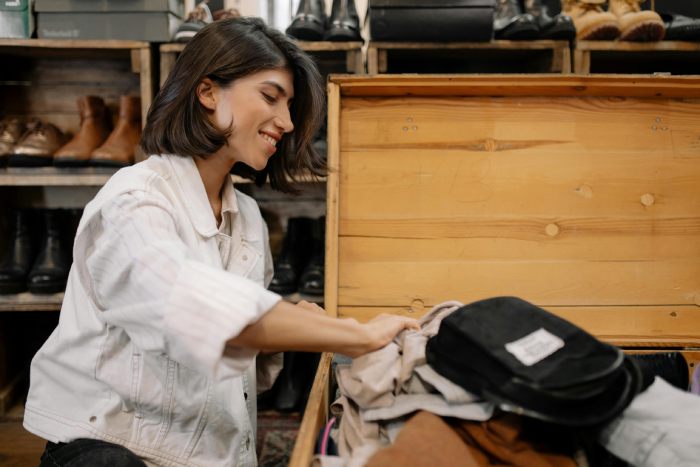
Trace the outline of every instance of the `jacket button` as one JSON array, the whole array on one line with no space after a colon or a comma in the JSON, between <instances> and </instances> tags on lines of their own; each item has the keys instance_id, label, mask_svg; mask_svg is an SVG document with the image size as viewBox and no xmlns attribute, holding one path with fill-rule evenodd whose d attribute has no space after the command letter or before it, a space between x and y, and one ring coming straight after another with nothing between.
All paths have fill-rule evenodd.
<instances>
[{"instance_id":1,"label":"jacket button","mask_svg":"<svg viewBox=\"0 0 700 467\"><path fill-rule=\"evenodd\" d=\"M248 399L248 395L247 392L244 392L244 397L246 401Z\"/></svg>"},{"instance_id":2,"label":"jacket button","mask_svg":"<svg viewBox=\"0 0 700 467\"><path fill-rule=\"evenodd\" d=\"M248 260L248 256L247 255L243 255L242 258L243 261L247 261Z\"/></svg>"},{"instance_id":3,"label":"jacket button","mask_svg":"<svg viewBox=\"0 0 700 467\"><path fill-rule=\"evenodd\" d=\"M89 420L91 422L89 423L94 423L96 422L96 418L95 416L91 416Z\"/></svg>"}]
</instances>

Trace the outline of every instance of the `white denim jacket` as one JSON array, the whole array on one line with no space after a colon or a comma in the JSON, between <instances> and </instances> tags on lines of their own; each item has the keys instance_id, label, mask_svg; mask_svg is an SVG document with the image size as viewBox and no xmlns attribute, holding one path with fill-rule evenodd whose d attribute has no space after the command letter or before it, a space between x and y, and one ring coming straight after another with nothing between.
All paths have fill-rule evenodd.
<instances>
[{"instance_id":1,"label":"white denim jacket","mask_svg":"<svg viewBox=\"0 0 700 467\"><path fill-rule=\"evenodd\" d=\"M227 184L223 192L223 223L218 228L193 159L162 154L116 173L86 207L74 242L74 259L57 328L32 360L31 383L23 424L28 431L53 442L67 442L77 438L96 438L123 445L152 465L225 466L252 466L258 464L255 453L256 351L226 348L224 343L263 315L281 299L264 288L273 274L267 231L255 201ZM277 374L265 374L268 386Z\"/></svg>"}]
</instances>

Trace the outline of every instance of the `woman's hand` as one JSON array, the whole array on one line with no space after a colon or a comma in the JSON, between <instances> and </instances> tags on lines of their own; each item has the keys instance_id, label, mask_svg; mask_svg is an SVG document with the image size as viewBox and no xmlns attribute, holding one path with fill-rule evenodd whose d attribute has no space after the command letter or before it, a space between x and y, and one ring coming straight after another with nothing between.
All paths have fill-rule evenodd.
<instances>
[{"instance_id":1,"label":"woman's hand","mask_svg":"<svg viewBox=\"0 0 700 467\"><path fill-rule=\"evenodd\" d=\"M309 302L305 300L302 300L297 303L297 307L298 306L305 309L306 310L326 315L326 311L321 307L315 303Z\"/></svg>"},{"instance_id":2,"label":"woman's hand","mask_svg":"<svg viewBox=\"0 0 700 467\"><path fill-rule=\"evenodd\" d=\"M419 330L420 326L416 320L411 318L400 316L385 314L380 314L368 322L361 325L366 337L366 341L365 345L345 353L349 356L354 358L379 349L390 343L396 335L406 329Z\"/></svg>"}]
</instances>

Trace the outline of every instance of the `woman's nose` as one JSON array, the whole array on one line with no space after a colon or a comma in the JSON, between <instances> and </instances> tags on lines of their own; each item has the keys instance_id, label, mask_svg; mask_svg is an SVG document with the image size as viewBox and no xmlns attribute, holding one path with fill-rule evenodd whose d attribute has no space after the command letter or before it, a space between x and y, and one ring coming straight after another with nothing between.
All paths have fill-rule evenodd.
<instances>
[{"instance_id":1,"label":"woman's nose","mask_svg":"<svg viewBox=\"0 0 700 467\"><path fill-rule=\"evenodd\" d=\"M291 133L294 129L294 125L291 119L289 110L285 106L285 110L281 111L277 117L276 117L274 122L277 127L281 129L285 133Z\"/></svg>"}]
</instances>

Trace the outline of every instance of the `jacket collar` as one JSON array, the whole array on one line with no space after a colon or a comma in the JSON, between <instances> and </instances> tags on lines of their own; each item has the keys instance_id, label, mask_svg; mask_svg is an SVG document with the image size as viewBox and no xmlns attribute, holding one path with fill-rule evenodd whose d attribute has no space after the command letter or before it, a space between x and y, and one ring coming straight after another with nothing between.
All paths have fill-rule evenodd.
<instances>
[{"instance_id":1,"label":"jacket collar","mask_svg":"<svg viewBox=\"0 0 700 467\"><path fill-rule=\"evenodd\" d=\"M164 157L169 161L174 175L174 180L180 187L188 214L197 232L204 237L211 237L217 234L219 230L216 223L216 219L209 203L203 182L193 158L173 155ZM223 187L222 200L222 217L228 215L230 216L239 212L239 208L233 184L230 177Z\"/></svg>"}]
</instances>

